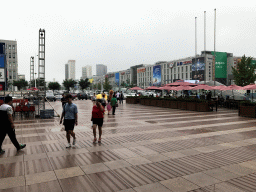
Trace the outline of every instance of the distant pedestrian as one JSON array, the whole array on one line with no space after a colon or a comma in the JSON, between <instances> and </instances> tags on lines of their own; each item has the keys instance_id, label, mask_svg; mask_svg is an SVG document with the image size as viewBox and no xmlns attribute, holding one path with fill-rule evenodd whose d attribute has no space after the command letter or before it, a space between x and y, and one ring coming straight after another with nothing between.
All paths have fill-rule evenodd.
<instances>
[{"instance_id":1,"label":"distant pedestrian","mask_svg":"<svg viewBox=\"0 0 256 192\"><path fill-rule=\"evenodd\" d=\"M61 117L60 124L62 123L63 117L64 119L64 124L66 133L66 137L68 142L68 144L66 148L70 148L71 147L70 140L70 134L73 138L73 145L77 144L76 143L76 137L74 131L74 126L77 125L78 125L78 113L77 106L73 103L72 102L72 96L69 94L66 96L67 102L63 107L63 109Z\"/></svg>"},{"instance_id":2,"label":"distant pedestrian","mask_svg":"<svg viewBox=\"0 0 256 192\"><path fill-rule=\"evenodd\" d=\"M109 116L109 111L110 113L112 107L111 106L111 100L113 96L114 92L115 91L111 90L109 91L109 95L107 99L108 100L107 111L108 109L108 114Z\"/></svg>"},{"instance_id":3,"label":"distant pedestrian","mask_svg":"<svg viewBox=\"0 0 256 192\"><path fill-rule=\"evenodd\" d=\"M64 94L63 93L61 100L62 104L62 108L67 102L66 99Z\"/></svg>"},{"instance_id":4,"label":"distant pedestrian","mask_svg":"<svg viewBox=\"0 0 256 192\"><path fill-rule=\"evenodd\" d=\"M122 92L122 90L120 94L120 99L119 103L121 104L122 103L123 105L124 96Z\"/></svg>"},{"instance_id":5,"label":"distant pedestrian","mask_svg":"<svg viewBox=\"0 0 256 192\"><path fill-rule=\"evenodd\" d=\"M0 120L1 124L0 133L0 155L6 152L2 148L2 144L4 140L7 133L11 141L16 148L18 150L22 149L26 147L26 144L22 144L18 143L17 138L16 140L15 128L12 116L13 112L12 105L12 97L9 96L5 97L4 105L3 103L0 107Z\"/></svg>"},{"instance_id":6,"label":"distant pedestrian","mask_svg":"<svg viewBox=\"0 0 256 192\"><path fill-rule=\"evenodd\" d=\"M116 97L117 101L120 101L120 95L119 90L116 94Z\"/></svg>"},{"instance_id":7,"label":"distant pedestrian","mask_svg":"<svg viewBox=\"0 0 256 192\"><path fill-rule=\"evenodd\" d=\"M117 99L115 97L115 95L114 95L111 100L112 114L113 115L115 115L115 112L117 103Z\"/></svg>"},{"instance_id":8,"label":"distant pedestrian","mask_svg":"<svg viewBox=\"0 0 256 192\"><path fill-rule=\"evenodd\" d=\"M92 129L93 127L93 132L94 138L93 143L96 143L97 139L96 134L96 128L98 125L99 135L98 143L101 143L102 128L103 124L104 113L104 109L102 105L101 104L100 100L96 100L96 105L93 106L92 111L92 116L91 118L93 126Z\"/></svg>"}]
</instances>

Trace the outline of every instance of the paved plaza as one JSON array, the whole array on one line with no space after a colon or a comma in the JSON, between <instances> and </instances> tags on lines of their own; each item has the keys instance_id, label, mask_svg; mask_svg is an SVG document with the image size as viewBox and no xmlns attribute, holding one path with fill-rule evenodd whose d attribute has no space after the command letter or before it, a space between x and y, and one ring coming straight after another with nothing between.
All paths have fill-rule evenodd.
<instances>
[{"instance_id":1,"label":"paved plaza","mask_svg":"<svg viewBox=\"0 0 256 192\"><path fill-rule=\"evenodd\" d=\"M59 125L59 118L49 119L33 119L23 120L15 118L16 132L19 142L28 144L24 150L17 152L7 136L4 142L3 148L7 152L0 156L0 191L9 192L23 192L27 191L44 192L67 192L78 191L95 192L99 191L106 192L112 191L135 192L176 192L180 191L203 192L240 192L245 191L256 192L256 119L239 117L236 110L221 109L217 112L210 112L206 113L129 104L119 105L115 115L105 115L103 129L102 144L92 144L93 136L91 126L91 114L92 104L90 100L86 101L73 101L78 105L79 115L78 113L79 124L75 129L77 140L76 146L69 149L64 148L67 143L64 131L61 131L62 126ZM61 104L59 101L51 104L61 114Z\"/></svg>"}]
</instances>

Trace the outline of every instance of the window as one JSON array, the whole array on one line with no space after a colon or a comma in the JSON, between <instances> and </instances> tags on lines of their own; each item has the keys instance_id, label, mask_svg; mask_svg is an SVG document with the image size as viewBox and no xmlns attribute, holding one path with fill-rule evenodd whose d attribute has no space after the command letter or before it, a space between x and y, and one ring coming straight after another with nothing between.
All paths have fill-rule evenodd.
<instances>
[{"instance_id":1,"label":"window","mask_svg":"<svg viewBox=\"0 0 256 192\"><path fill-rule=\"evenodd\" d=\"M15 50L15 45L14 46L13 44L12 49Z\"/></svg>"},{"instance_id":2,"label":"window","mask_svg":"<svg viewBox=\"0 0 256 192\"><path fill-rule=\"evenodd\" d=\"M178 66L178 74L180 72L180 68Z\"/></svg>"},{"instance_id":3,"label":"window","mask_svg":"<svg viewBox=\"0 0 256 192\"><path fill-rule=\"evenodd\" d=\"M15 53L13 53L13 58L15 58Z\"/></svg>"},{"instance_id":4,"label":"window","mask_svg":"<svg viewBox=\"0 0 256 192\"><path fill-rule=\"evenodd\" d=\"M183 65L181 69L182 71L183 73Z\"/></svg>"},{"instance_id":5,"label":"window","mask_svg":"<svg viewBox=\"0 0 256 192\"><path fill-rule=\"evenodd\" d=\"M178 74L178 79L180 79L180 74Z\"/></svg>"},{"instance_id":6,"label":"window","mask_svg":"<svg viewBox=\"0 0 256 192\"><path fill-rule=\"evenodd\" d=\"M190 65L190 71L192 71L192 65Z\"/></svg>"},{"instance_id":7,"label":"window","mask_svg":"<svg viewBox=\"0 0 256 192\"><path fill-rule=\"evenodd\" d=\"M186 72L188 72L188 66L186 66Z\"/></svg>"},{"instance_id":8,"label":"window","mask_svg":"<svg viewBox=\"0 0 256 192\"><path fill-rule=\"evenodd\" d=\"M174 74L174 79L176 79L176 74Z\"/></svg>"},{"instance_id":9,"label":"window","mask_svg":"<svg viewBox=\"0 0 256 192\"><path fill-rule=\"evenodd\" d=\"M188 73L186 73L186 79L188 79Z\"/></svg>"},{"instance_id":10,"label":"window","mask_svg":"<svg viewBox=\"0 0 256 192\"><path fill-rule=\"evenodd\" d=\"M9 45L9 50L11 50L11 45Z\"/></svg>"},{"instance_id":11,"label":"window","mask_svg":"<svg viewBox=\"0 0 256 192\"><path fill-rule=\"evenodd\" d=\"M11 58L11 53L9 53L9 58Z\"/></svg>"},{"instance_id":12,"label":"window","mask_svg":"<svg viewBox=\"0 0 256 192\"><path fill-rule=\"evenodd\" d=\"M182 79L184 79L184 76L182 72Z\"/></svg>"}]
</instances>

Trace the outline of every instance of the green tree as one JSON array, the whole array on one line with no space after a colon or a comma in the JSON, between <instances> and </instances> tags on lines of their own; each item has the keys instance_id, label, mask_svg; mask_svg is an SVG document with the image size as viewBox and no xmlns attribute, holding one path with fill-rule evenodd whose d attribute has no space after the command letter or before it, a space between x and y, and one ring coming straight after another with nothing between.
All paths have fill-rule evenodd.
<instances>
[{"instance_id":1,"label":"green tree","mask_svg":"<svg viewBox=\"0 0 256 192\"><path fill-rule=\"evenodd\" d=\"M70 88L74 88L77 82L75 80L71 79L67 79L62 81L64 82L62 83L66 90L69 91L70 91Z\"/></svg>"},{"instance_id":2,"label":"green tree","mask_svg":"<svg viewBox=\"0 0 256 192\"><path fill-rule=\"evenodd\" d=\"M97 88L97 84L93 84L93 89L96 89Z\"/></svg>"},{"instance_id":3,"label":"green tree","mask_svg":"<svg viewBox=\"0 0 256 192\"><path fill-rule=\"evenodd\" d=\"M13 81L13 86L17 86L18 90L20 90L28 86L28 82L26 80L22 79L18 80Z\"/></svg>"},{"instance_id":4,"label":"green tree","mask_svg":"<svg viewBox=\"0 0 256 192\"><path fill-rule=\"evenodd\" d=\"M103 85L104 90L108 91L112 89L112 86L111 86L109 81L107 77L106 76L105 81Z\"/></svg>"},{"instance_id":5,"label":"green tree","mask_svg":"<svg viewBox=\"0 0 256 192\"><path fill-rule=\"evenodd\" d=\"M97 85L97 89L100 90L101 90L101 83L98 83Z\"/></svg>"},{"instance_id":6,"label":"green tree","mask_svg":"<svg viewBox=\"0 0 256 192\"><path fill-rule=\"evenodd\" d=\"M88 78L84 79L80 79L79 84L79 85L81 89L82 90L83 90L90 86L90 83Z\"/></svg>"},{"instance_id":7,"label":"green tree","mask_svg":"<svg viewBox=\"0 0 256 192\"><path fill-rule=\"evenodd\" d=\"M35 85L35 80L30 81L29 85L30 83L30 87L37 87L41 86L46 85L46 82L42 79L38 80L40 79L36 79L36 83Z\"/></svg>"},{"instance_id":8,"label":"green tree","mask_svg":"<svg viewBox=\"0 0 256 192\"><path fill-rule=\"evenodd\" d=\"M58 82L49 82L48 87L50 89L54 91L55 90L59 90L61 86Z\"/></svg>"},{"instance_id":9,"label":"green tree","mask_svg":"<svg viewBox=\"0 0 256 192\"><path fill-rule=\"evenodd\" d=\"M126 84L123 82L125 81L123 81L120 86L122 87L126 87Z\"/></svg>"},{"instance_id":10,"label":"green tree","mask_svg":"<svg viewBox=\"0 0 256 192\"><path fill-rule=\"evenodd\" d=\"M239 86L244 86L248 85L252 83L256 80L256 76L255 72L256 66L252 64L252 59L251 57L247 57L246 59L245 55L244 55L241 60L242 61L238 63L236 67L232 67L232 73L234 77L235 84Z\"/></svg>"}]
</instances>

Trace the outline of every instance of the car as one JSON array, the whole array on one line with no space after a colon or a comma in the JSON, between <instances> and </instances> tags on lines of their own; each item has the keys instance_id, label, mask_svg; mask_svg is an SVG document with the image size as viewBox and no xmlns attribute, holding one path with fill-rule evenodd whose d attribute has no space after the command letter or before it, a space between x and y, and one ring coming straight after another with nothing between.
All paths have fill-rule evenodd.
<instances>
[{"instance_id":1,"label":"car","mask_svg":"<svg viewBox=\"0 0 256 192\"><path fill-rule=\"evenodd\" d=\"M62 96L61 94L56 94L58 95L55 95L56 100L61 100Z\"/></svg>"},{"instance_id":2,"label":"car","mask_svg":"<svg viewBox=\"0 0 256 192\"><path fill-rule=\"evenodd\" d=\"M87 94L85 93L79 93L78 92L77 97L79 100L83 99L81 100L86 99L87 101Z\"/></svg>"},{"instance_id":3,"label":"car","mask_svg":"<svg viewBox=\"0 0 256 192\"><path fill-rule=\"evenodd\" d=\"M75 100L77 98L77 94L75 93L71 93L72 99L73 100Z\"/></svg>"},{"instance_id":4,"label":"car","mask_svg":"<svg viewBox=\"0 0 256 192\"><path fill-rule=\"evenodd\" d=\"M53 101L55 102L56 101L56 97L54 96L53 92L47 92L46 95L46 99L44 100Z\"/></svg>"}]
</instances>

